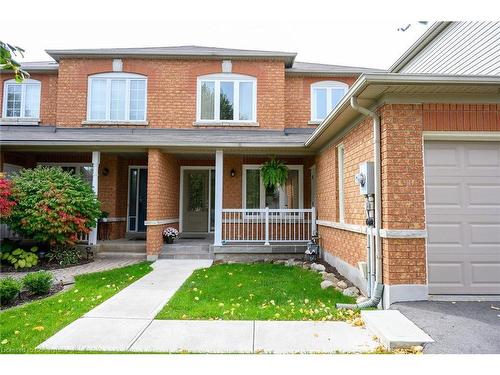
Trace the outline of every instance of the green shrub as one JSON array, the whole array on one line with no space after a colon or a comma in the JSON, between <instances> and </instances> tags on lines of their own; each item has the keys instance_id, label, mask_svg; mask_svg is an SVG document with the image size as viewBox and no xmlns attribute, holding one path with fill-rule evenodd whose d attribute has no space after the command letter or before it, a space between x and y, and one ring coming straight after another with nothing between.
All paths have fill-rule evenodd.
<instances>
[{"instance_id":1,"label":"green shrub","mask_svg":"<svg viewBox=\"0 0 500 375\"><path fill-rule=\"evenodd\" d=\"M22 286L21 282L11 277L9 277L0 279L0 304L7 304L16 298L21 290Z\"/></svg>"},{"instance_id":2,"label":"green shrub","mask_svg":"<svg viewBox=\"0 0 500 375\"><path fill-rule=\"evenodd\" d=\"M80 252L77 248L73 247L59 247L56 251L52 251L47 255L49 262L54 262L62 266L66 266L78 264L82 256Z\"/></svg>"},{"instance_id":3,"label":"green shrub","mask_svg":"<svg viewBox=\"0 0 500 375\"><path fill-rule=\"evenodd\" d=\"M29 273L22 280L25 288L30 292L37 295L41 295L46 294L50 291L53 281L53 277L51 273L46 271L39 271L37 272Z\"/></svg>"},{"instance_id":4,"label":"green shrub","mask_svg":"<svg viewBox=\"0 0 500 375\"><path fill-rule=\"evenodd\" d=\"M27 269L32 267L38 264L39 259L37 254L38 248L37 246L33 246L28 251L21 249L23 248L18 248L9 253L8 252L4 253L2 252L1 260L5 261L13 265L15 269Z\"/></svg>"},{"instance_id":5,"label":"green shrub","mask_svg":"<svg viewBox=\"0 0 500 375\"><path fill-rule=\"evenodd\" d=\"M12 199L17 203L12 208L10 215L6 221L12 231L39 242L48 242L53 247L60 245L72 245L77 241L79 232L88 233L95 226L97 219L101 216L100 204L90 185L79 176L64 171L58 167L38 167L34 169L25 169L12 178Z\"/></svg>"}]
</instances>

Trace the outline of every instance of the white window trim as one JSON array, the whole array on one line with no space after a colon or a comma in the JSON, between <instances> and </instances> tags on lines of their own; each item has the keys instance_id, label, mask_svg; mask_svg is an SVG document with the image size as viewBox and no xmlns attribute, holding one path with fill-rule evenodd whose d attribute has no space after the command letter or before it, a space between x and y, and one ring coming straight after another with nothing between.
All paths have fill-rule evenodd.
<instances>
[{"instance_id":1,"label":"white window trim","mask_svg":"<svg viewBox=\"0 0 500 375\"><path fill-rule=\"evenodd\" d=\"M2 118L11 120L19 120L26 119L34 121L39 120L40 116L41 106L41 82L37 80L33 79L27 79L20 83L16 82L15 79L5 80L4 83L3 99L2 114ZM24 117L25 107L26 89L27 85L39 85L38 115L37 117ZM21 103L20 116L11 116L7 117L7 106L8 86L21 85L22 89L21 98Z\"/></svg>"},{"instance_id":2,"label":"white window trim","mask_svg":"<svg viewBox=\"0 0 500 375\"><path fill-rule=\"evenodd\" d=\"M216 125L225 124L255 124L257 120L257 81L255 77L244 75L228 73L222 73L218 74L212 74L200 76L197 79L196 115L196 120L195 124L212 124ZM220 82L234 82L234 107L233 120L220 120ZM248 82L253 84L252 117L250 120L239 120L239 84L242 82ZM203 81L214 81L215 85L214 92L214 119L201 119L201 86Z\"/></svg>"},{"instance_id":3,"label":"white window trim","mask_svg":"<svg viewBox=\"0 0 500 375\"><path fill-rule=\"evenodd\" d=\"M97 123L118 123L145 124L147 117L148 82L148 81L146 76L132 73L102 73L98 74L95 74L88 77L87 98L87 119L83 122L88 124ZM105 79L107 87L106 90L106 119L91 119L91 107L92 95L91 84L93 79ZM125 120L115 120L110 118L111 106L111 79L120 79L125 80L126 84L125 95ZM145 80L145 91L144 118L139 120L130 120L130 80Z\"/></svg>"},{"instance_id":4,"label":"white window trim","mask_svg":"<svg viewBox=\"0 0 500 375\"><path fill-rule=\"evenodd\" d=\"M344 185L345 183L345 150L344 145L340 144L337 148L337 159L338 181L338 185L339 193L338 191L339 207L339 223L345 223L345 189Z\"/></svg>"},{"instance_id":5,"label":"white window trim","mask_svg":"<svg viewBox=\"0 0 500 375\"><path fill-rule=\"evenodd\" d=\"M345 83L338 81L321 81L311 84L310 91L311 105L310 109L311 117L311 123L317 123L325 120L321 118L317 118L315 105L316 101L315 89L327 89L327 93L326 104L327 102L326 115L327 115L335 108L331 106L331 101L332 89L337 88L344 88L344 96L348 89L349 86Z\"/></svg>"},{"instance_id":6,"label":"white window trim","mask_svg":"<svg viewBox=\"0 0 500 375\"><path fill-rule=\"evenodd\" d=\"M246 174L247 170L259 170L263 165L251 164L243 164L242 173L242 207L246 210L246 193L247 189L246 182ZM287 165L289 170L297 170L299 174L299 205L298 209L302 209L304 200L303 197L303 165ZM265 208L265 188L262 179L262 175L260 175L260 208ZM280 188L280 208L284 208L284 194L283 189Z\"/></svg>"}]
</instances>

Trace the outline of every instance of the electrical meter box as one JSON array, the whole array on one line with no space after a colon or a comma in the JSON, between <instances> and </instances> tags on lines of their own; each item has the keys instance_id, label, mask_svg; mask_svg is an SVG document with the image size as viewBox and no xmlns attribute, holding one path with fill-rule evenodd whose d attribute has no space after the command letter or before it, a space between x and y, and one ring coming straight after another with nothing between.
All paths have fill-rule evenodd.
<instances>
[{"instance_id":1,"label":"electrical meter box","mask_svg":"<svg viewBox=\"0 0 500 375\"><path fill-rule=\"evenodd\" d=\"M375 192L374 167L374 163L370 161L359 164L359 172L355 178L356 182L360 185L360 195L373 195Z\"/></svg>"}]
</instances>

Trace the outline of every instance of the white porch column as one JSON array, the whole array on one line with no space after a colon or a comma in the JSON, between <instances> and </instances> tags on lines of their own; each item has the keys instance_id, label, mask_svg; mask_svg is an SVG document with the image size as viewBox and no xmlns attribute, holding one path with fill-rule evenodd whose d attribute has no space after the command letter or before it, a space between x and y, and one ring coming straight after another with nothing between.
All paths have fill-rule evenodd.
<instances>
[{"instance_id":1,"label":"white porch column","mask_svg":"<svg viewBox=\"0 0 500 375\"><path fill-rule=\"evenodd\" d=\"M215 225L214 242L214 246L222 246L222 220L223 198L223 150L216 150L215 165Z\"/></svg>"},{"instance_id":2,"label":"white porch column","mask_svg":"<svg viewBox=\"0 0 500 375\"><path fill-rule=\"evenodd\" d=\"M97 197L98 193L98 179L100 159L100 151L93 151L92 154L92 169L93 173L92 178L92 187ZM97 243L97 221L95 225L95 226L92 230L89 235L89 245L96 245Z\"/></svg>"}]
</instances>

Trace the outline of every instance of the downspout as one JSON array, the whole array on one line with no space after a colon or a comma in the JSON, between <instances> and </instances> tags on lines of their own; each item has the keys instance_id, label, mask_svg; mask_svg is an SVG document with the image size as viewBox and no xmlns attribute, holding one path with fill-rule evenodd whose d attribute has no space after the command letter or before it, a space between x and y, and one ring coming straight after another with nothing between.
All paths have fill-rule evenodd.
<instances>
[{"instance_id":1,"label":"downspout","mask_svg":"<svg viewBox=\"0 0 500 375\"><path fill-rule=\"evenodd\" d=\"M350 100L351 107L355 110L366 116L370 116L373 120L373 142L374 148L375 200L375 214L374 212L375 224L374 232L375 240L375 273L376 277L375 284L370 294L371 298L364 302L357 304L336 304L337 308L342 308L357 309L378 306L381 299L384 287L382 280L382 263L381 240L380 236L381 222L381 167L380 124L380 118L378 114L363 107L358 104L357 98L353 96ZM371 235L367 231L367 236Z\"/></svg>"}]
</instances>

